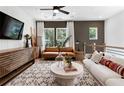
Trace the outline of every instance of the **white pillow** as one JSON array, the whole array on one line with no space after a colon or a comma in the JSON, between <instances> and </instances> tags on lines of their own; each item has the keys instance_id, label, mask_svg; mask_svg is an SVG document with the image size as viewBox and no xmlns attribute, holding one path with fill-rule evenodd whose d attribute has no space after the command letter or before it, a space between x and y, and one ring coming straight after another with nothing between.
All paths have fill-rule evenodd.
<instances>
[{"instance_id":1,"label":"white pillow","mask_svg":"<svg viewBox=\"0 0 124 93\"><path fill-rule=\"evenodd\" d=\"M103 53L98 53L94 55L91 57L91 60L98 64L103 56Z\"/></svg>"},{"instance_id":2,"label":"white pillow","mask_svg":"<svg viewBox=\"0 0 124 93\"><path fill-rule=\"evenodd\" d=\"M91 57L91 59L94 58L95 55L100 53L97 52L99 51L94 51Z\"/></svg>"}]
</instances>

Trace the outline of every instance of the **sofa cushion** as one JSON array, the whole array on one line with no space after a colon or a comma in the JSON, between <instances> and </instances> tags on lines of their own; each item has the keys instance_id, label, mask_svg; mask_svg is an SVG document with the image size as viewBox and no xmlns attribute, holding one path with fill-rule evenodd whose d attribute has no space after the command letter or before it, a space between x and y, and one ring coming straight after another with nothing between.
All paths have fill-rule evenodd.
<instances>
[{"instance_id":1,"label":"sofa cushion","mask_svg":"<svg viewBox=\"0 0 124 93\"><path fill-rule=\"evenodd\" d=\"M91 67L91 72L96 78L97 79L105 84L105 81L110 78L120 78L121 76L115 72L105 66L100 64L97 64Z\"/></svg>"},{"instance_id":2,"label":"sofa cushion","mask_svg":"<svg viewBox=\"0 0 124 93\"><path fill-rule=\"evenodd\" d=\"M116 72L120 74L122 76L124 76L124 67L120 65L119 65L116 70Z\"/></svg>"},{"instance_id":3,"label":"sofa cushion","mask_svg":"<svg viewBox=\"0 0 124 93\"><path fill-rule=\"evenodd\" d=\"M92 66L96 65L97 64L90 59L84 59L83 62L90 72Z\"/></svg>"},{"instance_id":4,"label":"sofa cushion","mask_svg":"<svg viewBox=\"0 0 124 93\"><path fill-rule=\"evenodd\" d=\"M110 62L110 64L108 66L110 69L116 72L117 72L117 69L120 65L116 63Z\"/></svg>"},{"instance_id":5,"label":"sofa cushion","mask_svg":"<svg viewBox=\"0 0 124 93\"><path fill-rule=\"evenodd\" d=\"M58 52L59 51L58 48L45 48L45 52Z\"/></svg>"},{"instance_id":6,"label":"sofa cushion","mask_svg":"<svg viewBox=\"0 0 124 93\"><path fill-rule=\"evenodd\" d=\"M102 57L103 57L103 53L98 53L94 54L94 52L91 58L92 61L96 63L99 63Z\"/></svg>"},{"instance_id":7,"label":"sofa cushion","mask_svg":"<svg viewBox=\"0 0 124 93\"><path fill-rule=\"evenodd\" d=\"M110 86L124 86L124 79L118 78L110 78L112 79L108 79L105 83L105 85Z\"/></svg>"},{"instance_id":8,"label":"sofa cushion","mask_svg":"<svg viewBox=\"0 0 124 93\"><path fill-rule=\"evenodd\" d=\"M69 56L75 57L75 53L71 52L61 52L64 57L67 53Z\"/></svg>"},{"instance_id":9,"label":"sofa cushion","mask_svg":"<svg viewBox=\"0 0 124 93\"><path fill-rule=\"evenodd\" d=\"M52 48L46 48L42 54L42 56L44 59L55 58L58 54L58 50L59 52L58 48L54 47ZM74 58L75 58L75 53L73 49L74 48L68 47L64 47L66 48L60 48L60 52L61 52L63 56L67 53L68 55Z\"/></svg>"},{"instance_id":10,"label":"sofa cushion","mask_svg":"<svg viewBox=\"0 0 124 93\"><path fill-rule=\"evenodd\" d=\"M98 51L94 51L91 57L91 58L95 56L97 53L98 55Z\"/></svg>"},{"instance_id":11,"label":"sofa cushion","mask_svg":"<svg viewBox=\"0 0 124 93\"><path fill-rule=\"evenodd\" d=\"M83 62L88 69L94 76L95 77L97 77L95 78L104 84L105 84L105 81L110 78L122 78L120 77L122 76L117 73L113 71L107 67L103 65L94 63L91 59L84 59Z\"/></svg>"},{"instance_id":12,"label":"sofa cushion","mask_svg":"<svg viewBox=\"0 0 124 93\"><path fill-rule=\"evenodd\" d=\"M63 52L73 52L73 48L69 47L64 47L66 48L60 48L60 51Z\"/></svg>"},{"instance_id":13,"label":"sofa cushion","mask_svg":"<svg viewBox=\"0 0 124 93\"><path fill-rule=\"evenodd\" d=\"M110 63L112 63L112 61L104 58L102 58L99 63L108 67L109 67Z\"/></svg>"},{"instance_id":14,"label":"sofa cushion","mask_svg":"<svg viewBox=\"0 0 124 93\"><path fill-rule=\"evenodd\" d=\"M42 55L44 59L51 58L55 58L58 54L58 52L44 52Z\"/></svg>"},{"instance_id":15,"label":"sofa cushion","mask_svg":"<svg viewBox=\"0 0 124 93\"><path fill-rule=\"evenodd\" d=\"M46 52L42 53L47 55L48 54L52 55L50 54L60 54L57 52Z\"/></svg>"},{"instance_id":16,"label":"sofa cushion","mask_svg":"<svg viewBox=\"0 0 124 93\"><path fill-rule=\"evenodd\" d=\"M112 61L104 58L103 57L100 61L100 64L104 65L114 71L118 73L122 76L124 76L124 67L123 66Z\"/></svg>"}]
</instances>

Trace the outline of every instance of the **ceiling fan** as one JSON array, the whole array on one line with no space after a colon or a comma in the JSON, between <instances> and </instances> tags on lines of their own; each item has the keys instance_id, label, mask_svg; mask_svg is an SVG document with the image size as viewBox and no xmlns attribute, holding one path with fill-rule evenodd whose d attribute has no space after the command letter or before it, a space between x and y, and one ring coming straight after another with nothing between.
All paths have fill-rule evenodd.
<instances>
[{"instance_id":1,"label":"ceiling fan","mask_svg":"<svg viewBox=\"0 0 124 93\"><path fill-rule=\"evenodd\" d=\"M68 15L70 13L68 11L62 10L60 9L66 6L53 6L53 8L49 8L39 9L42 10L53 10L53 16L56 16L57 13L61 12Z\"/></svg>"}]
</instances>

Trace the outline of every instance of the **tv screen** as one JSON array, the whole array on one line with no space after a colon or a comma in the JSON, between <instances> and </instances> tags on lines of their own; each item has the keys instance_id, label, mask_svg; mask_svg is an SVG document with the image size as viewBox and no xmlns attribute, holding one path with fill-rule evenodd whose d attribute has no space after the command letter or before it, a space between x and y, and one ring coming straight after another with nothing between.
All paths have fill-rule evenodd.
<instances>
[{"instance_id":1,"label":"tv screen","mask_svg":"<svg viewBox=\"0 0 124 93\"><path fill-rule=\"evenodd\" d=\"M21 40L22 39L22 35L24 23L6 14L0 11L0 39L6 39Z\"/></svg>"}]
</instances>

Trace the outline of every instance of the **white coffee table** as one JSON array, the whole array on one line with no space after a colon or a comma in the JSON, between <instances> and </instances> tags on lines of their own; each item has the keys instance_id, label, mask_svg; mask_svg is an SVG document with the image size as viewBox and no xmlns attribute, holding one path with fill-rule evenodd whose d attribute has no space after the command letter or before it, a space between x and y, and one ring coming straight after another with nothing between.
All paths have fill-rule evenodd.
<instances>
[{"instance_id":1,"label":"white coffee table","mask_svg":"<svg viewBox=\"0 0 124 93\"><path fill-rule=\"evenodd\" d=\"M83 71L83 66L82 65L78 63L72 62L72 64L77 70L78 71L65 72L63 68L63 66L59 67L58 66L58 62L54 63L51 65L51 71L54 75L56 77L55 81L56 79L57 83L60 83L58 84L66 86L70 85L74 85L78 83L77 76L78 78L79 74L80 76Z\"/></svg>"}]
</instances>

